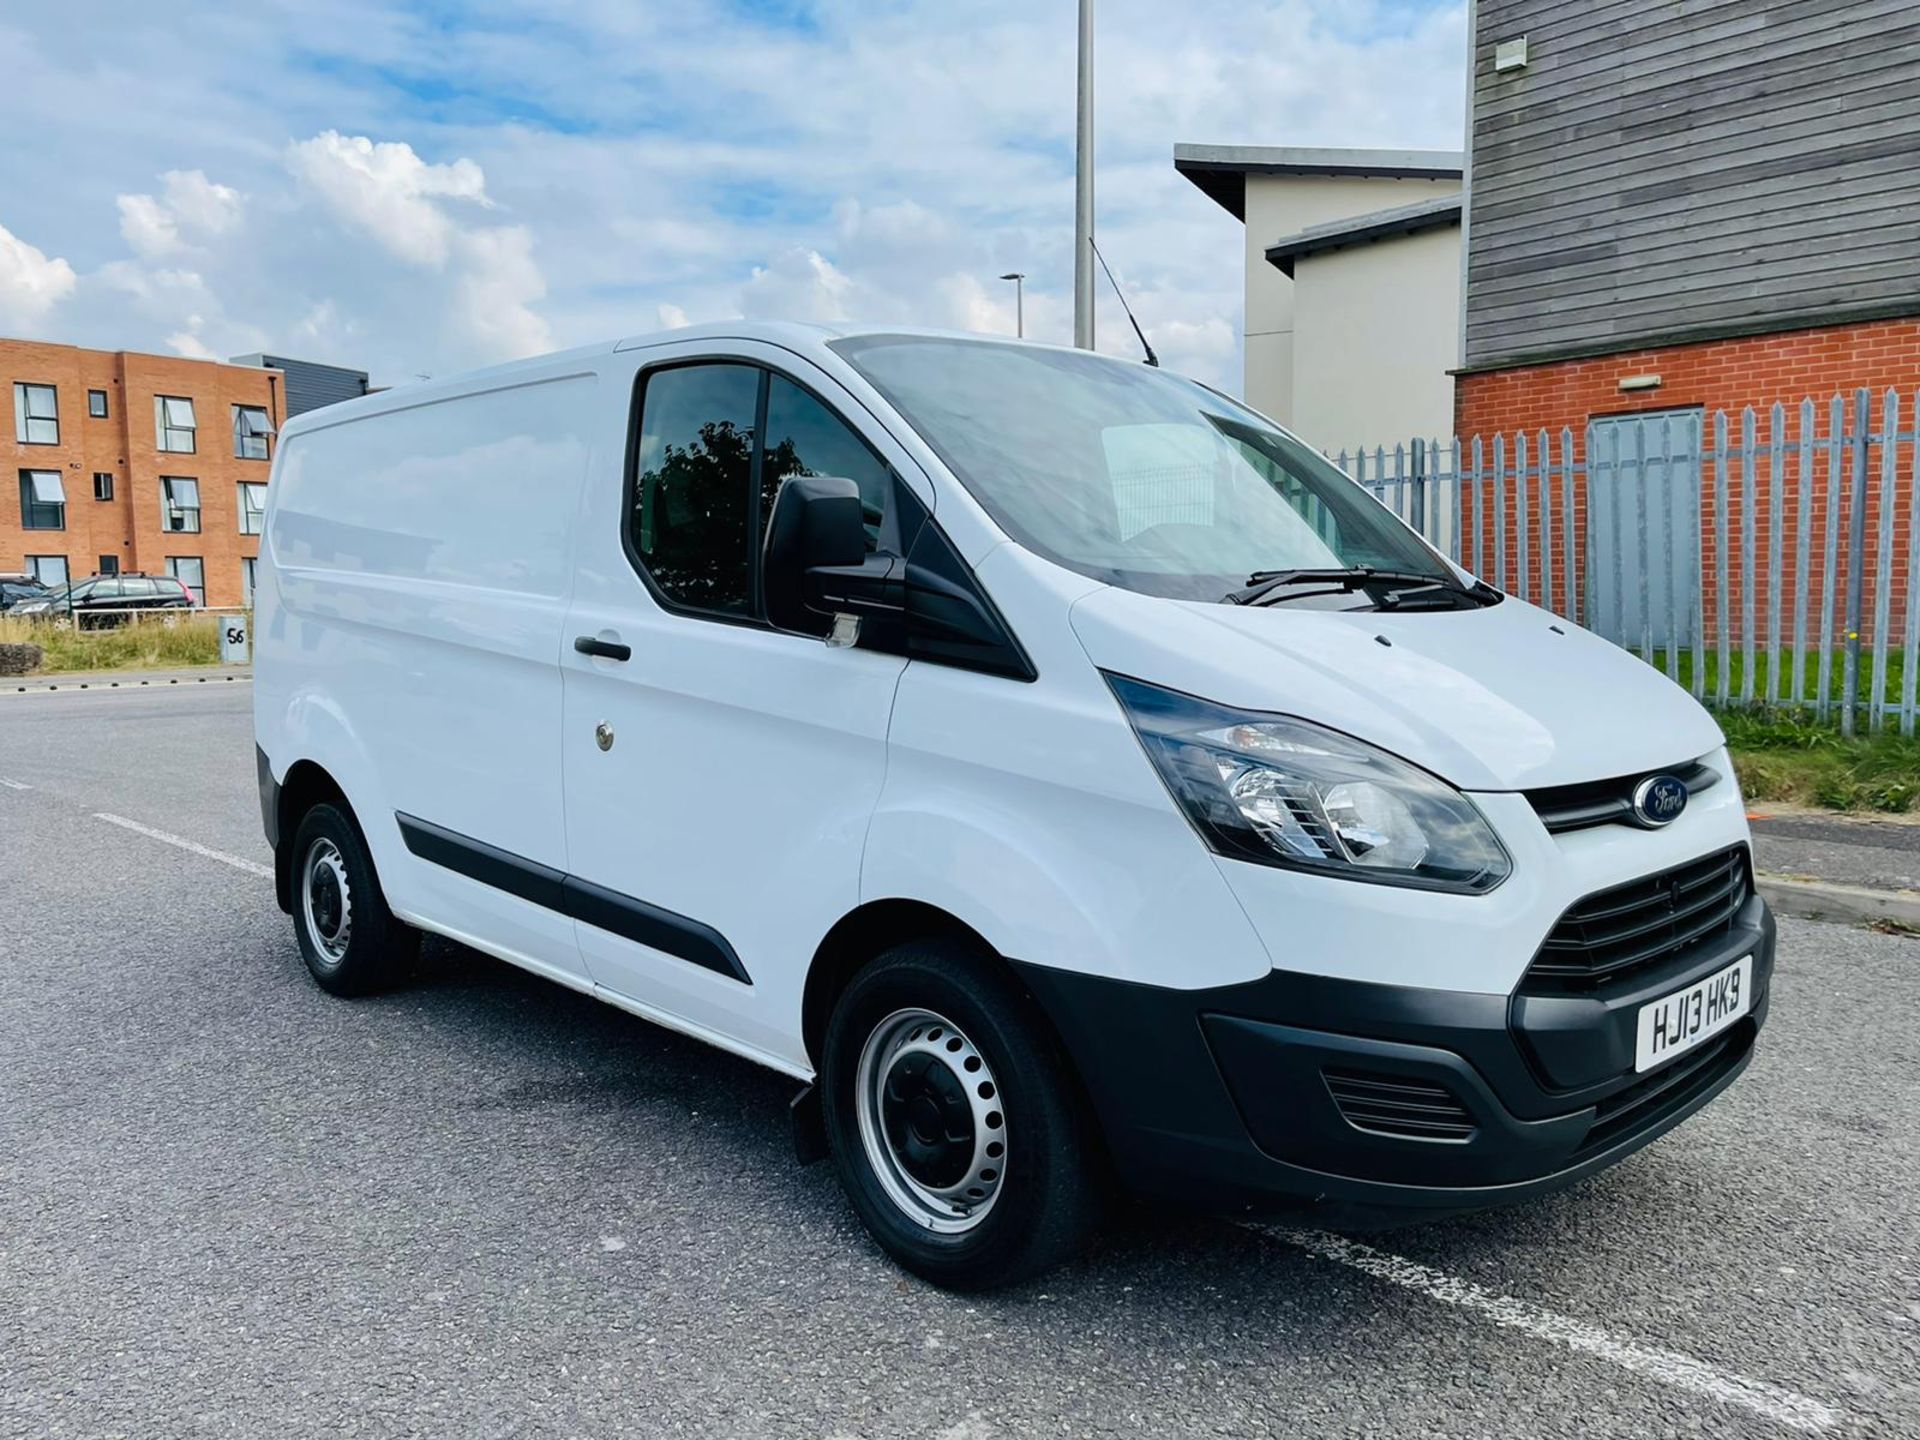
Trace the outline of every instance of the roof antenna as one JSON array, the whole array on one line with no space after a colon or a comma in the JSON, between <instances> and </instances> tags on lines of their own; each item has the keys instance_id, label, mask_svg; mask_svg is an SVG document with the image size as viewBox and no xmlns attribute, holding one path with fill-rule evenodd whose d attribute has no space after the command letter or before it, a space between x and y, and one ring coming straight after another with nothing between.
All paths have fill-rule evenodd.
<instances>
[{"instance_id":1,"label":"roof antenna","mask_svg":"<svg viewBox=\"0 0 1920 1440\"><path fill-rule=\"evenodd\" d=\"M1159 368L1158 358L1133 313L1107 262L1090 236L1088 242L1102 267L1145 351L1145 364L1151 367Z\"/></svg>"}]
</instances>

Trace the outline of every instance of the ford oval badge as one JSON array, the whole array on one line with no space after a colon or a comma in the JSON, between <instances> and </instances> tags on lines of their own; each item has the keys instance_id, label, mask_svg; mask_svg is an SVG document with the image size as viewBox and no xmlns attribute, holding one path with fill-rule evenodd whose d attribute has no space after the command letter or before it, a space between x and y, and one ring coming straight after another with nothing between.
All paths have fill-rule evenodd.
<instances>
[{"instance_id":1,"label":"ford oval badge","mask_svg":"<svg viewBox=\"0 0 1920 1440\"><path fill-rule=\"evenodd\" d=\"M1643 779L1634 789L1631 800L1633 816L1636 823L1647 828L1662 828L1676 819L1686 808L1690 793L1684 781L1671 774L1660 774Z\"/></svg>"}]
</instances>

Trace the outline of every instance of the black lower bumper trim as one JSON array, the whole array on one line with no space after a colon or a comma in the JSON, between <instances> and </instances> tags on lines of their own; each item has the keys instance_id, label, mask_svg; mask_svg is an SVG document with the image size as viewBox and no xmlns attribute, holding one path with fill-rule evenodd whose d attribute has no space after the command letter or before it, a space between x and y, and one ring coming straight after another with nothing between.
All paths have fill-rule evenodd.
<instances>
[{"instance_id":1,"label":"black lower bumper trim","mask_svg":"<svg viewBox=\"0 0 1920 1440\"><path fill-rule=\"evenodd\" d=\"M1772 918L1757 896L1743 908L1731 933L1681 953L1654 975L1636 975L1631 989L1586 997L1580 1014L1556 1008L1538 1033L1526 1030L1527 1012L1506 997L1370 984L1277 972L1249 984L1189 992L1096 978L1029 964L1018 968L1078 1067L1120 1175L1136 1190L1196 1206L1238 1208L1294 1199L1333 1201L1358 1210L1434 1212L1475 1208L1557 1189L1625 1157L1698 1110L1743 1071L1767 1012L1775 938ZM1673 992L1749 954L1754 958L1752 1012L1722 1035L1655 1071L1637 1076L1618 1044L1644 1000Z\"/></svg>"}]
</instances>

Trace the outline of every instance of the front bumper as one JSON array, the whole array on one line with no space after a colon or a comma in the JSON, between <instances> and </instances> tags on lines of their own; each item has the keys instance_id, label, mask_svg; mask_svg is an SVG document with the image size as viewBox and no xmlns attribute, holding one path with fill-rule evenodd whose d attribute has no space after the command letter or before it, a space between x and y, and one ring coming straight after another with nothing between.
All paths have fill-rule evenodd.
<instances>
[{"instance_id":1,"label":"front bumper","mask_svg":"<svg viewBox=\"0 0 1920 1440\"><path fill-rule=\"evenodd\" d=\"M1081 1075L1121 1179L1138 1192L1194 1206L1234 1210L1294 1199L1327 1202L1356 1219L1433 1215L1525 1199L1567 1185L1614 1163L1672 1128L1728 1086L1745 1067L1770 1002L1776 926L1757 895L1742 906L1729 929L1601 994L1576 997L1472 994L1277 972L1251 983L1186 992L1099 978L1028 964L1019 972L1055 1026ZM1751 1011L1729 1030L1646 1075L1632 1072L1638 1007L1747 956L1753 956ZM1434 1120L1367 1118L1368 1093L1411 1097L1379 1113Z\"/></svg>"}]
</instances>

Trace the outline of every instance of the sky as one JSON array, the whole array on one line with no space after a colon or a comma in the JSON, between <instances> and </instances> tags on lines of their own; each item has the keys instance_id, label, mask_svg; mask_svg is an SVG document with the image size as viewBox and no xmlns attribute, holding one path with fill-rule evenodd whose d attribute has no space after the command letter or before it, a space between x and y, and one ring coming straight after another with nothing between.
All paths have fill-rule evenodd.
<instances>
[{"instance_id":1,"label":"sky","mask_svg":"<svg viewBox=\"0 0 1920 1440\"><path fill-rule=\"evenodd\" d=\"M105 3L0 6L0 58L14 140L0 149L0 334L218 359L258 350L352 366L389 385L577 344L738 316L1013 331L1013 288L995 276L1026 271L1029 337L1071 340L1075 0L252 0ZM1238 393L1243 228L1172 170L1174 143L1458 148L1463 114L1464 4L1439 0L1098 0L1097 237L1167 366ZM1124 353L1135 343L1104 283L1098 317L1100 348Z\"/></svg>"}]
</instances>

